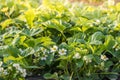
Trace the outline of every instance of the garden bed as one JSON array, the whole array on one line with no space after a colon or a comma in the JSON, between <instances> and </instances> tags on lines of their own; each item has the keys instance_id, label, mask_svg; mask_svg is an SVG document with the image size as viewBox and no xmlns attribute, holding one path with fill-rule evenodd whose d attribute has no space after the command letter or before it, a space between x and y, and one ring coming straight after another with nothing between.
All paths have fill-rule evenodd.
<instances>
[{"instance_id":1,"label":"garden bed","mask_svg":"<svg viewBox=\"0 0 120 80\"><path fill-rule=\"evenodd\" d=\"M119 80L120 68L120 3L114 4L106 2L99 6L94 6L82 3L72 3L67 0L52 0L43 0L42 4L39 3L39 0L0 0L0 80L58 80L115 80Z\"/></svg>"}]
</instances>

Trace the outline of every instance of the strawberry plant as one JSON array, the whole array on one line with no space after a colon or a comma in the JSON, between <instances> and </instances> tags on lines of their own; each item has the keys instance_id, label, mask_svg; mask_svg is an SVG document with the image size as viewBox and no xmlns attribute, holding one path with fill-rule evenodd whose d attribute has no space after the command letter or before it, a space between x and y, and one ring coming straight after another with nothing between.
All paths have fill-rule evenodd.
<instances>
[{"instance_id":1,"label":"strawberry plant","mask_svg":"<svg viewBox=\"0 0 120 80\"><path fill-rule=\"evenodd\" d=\"M97 7L80 3L71 3L67 1L61 0L43 0L41 4L38 0L0 0L0 80L25 80L27 77L36 75L37 76L41 76L45 79L66 80L116 80L120 74L120 16L120 2L115 5L111 5L106 2L101 6L97 6Z\"/></svg>"}]
</instances>

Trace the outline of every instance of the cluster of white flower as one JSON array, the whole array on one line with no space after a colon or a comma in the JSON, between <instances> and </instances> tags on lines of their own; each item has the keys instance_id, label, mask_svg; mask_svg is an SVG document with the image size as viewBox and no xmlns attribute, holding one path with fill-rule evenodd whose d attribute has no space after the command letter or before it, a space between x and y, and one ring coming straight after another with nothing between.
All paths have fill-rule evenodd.
<instances>
[{"instance_id":1,"label":"cluster of white flower","mask_svg":"<svg viewBox=\"0 0 120 80\"><path fill-rule=\"evenodd\" d=\"M67 50L63 48L58 50L58 46L54 45L51 49L50 47L50 52L55 53L57 50L59 54L62 55L66 55L67 54Z\"/></svg>"},{"instance_id":2,"label":"cluster of white flower","mask_svg":"<svg viewBox=\"0 0 120 80\"><path fill-rule=\"evenodd\" d=\"M43 47L41 47L40 50L41 50L43 54L42 55L41 60L46 60L48 56L47 55L46 53L49 53L49 51ZM39 53L39 55L40 55L40 54Z\"/></svg>"},{"instance_id":3,"label":"cluster of white flower","mask_svg":"<svg viewBox=\"0 0 120 80\"><path fill-rule=\"evenodd\" d=\"M105 61L107 61L109 59L105 56L107 55L101 55L101 59Z\"/></svg>"},{"instance_id":4,"label":"cluster of white flower","mask_svg":"<svg viewBox=\"0 0 120 80\"><path fill-rule=\"evenodd\" d=\"M47 51L48 50L43 47L41 47L40 50L45 54Z\"/></svg>"},{"instance_id":5,"label":"cluster of white flower","mask_svg":"<svg viewBox=\"0 0 120 80\"><path fill-rule=\"evenodd\" d=\"M83 60L87 63L91 63L92 61L89 57L85 56L84 55Z\"/></svg>"},{"instance_id":6,"label":"cluster of white flower","mask_svg":"<svg viewBox=\"0 0 120 80\"><path fill-rule=\"evenodd\" d=\"M40 57L40 53L38 52L33 55L36 57Z\"/></svg>"},{"instance_id":7,"label":"cluster of white flower","mask_svg":"<svg viewBox=\"0 0 120 80\"><path fill-rule=\"evenodd\" d=\"M42 60L46 60L48 56L47 54L51 53L55 54L54 53L58 52L58 54L62 55L66 55L67 54L67 50L63 48L62 49L58 49L58 46L54 45L51 47L50 46L50 51L43 47L40 47L40 49L35 55L34 53L35 57L40 58L37 60L41 59ZM40 53L41 51L43 54L40 55ZM40 52L39 52L39 51L40 51Z\"/></svg>"},{"instance_id":8,"label":"cluster of white flower","mask_svg":"<svg viewBox=\"0 0 120 80\"><path fill-rule=\"evenodd\" d=\"M81 57L79 53L75 53L77 54L74 54L73 58L76 59L80 59Z\"/></svg>"},{"instance_id":9,"label":"cluster of white flower","mask_svg":"<svg viewBox=\"0 0 120 80\"><path fill-rule=\"evenodd\" d=\"M45 54L41 57L41 60L46 60L48 56Z\"/></svg>"},{"instance_id":10,"label":"cluster of white flower","mask_svg":"<svg viewBox=\"0 0 120 80\"><path fill-rule=\"evenodd\" d=\"M2 67L3 63L4 62L0 61L0 75L8 75L8 71L6 70Z\"/></svg>"},{"instance_id":11,"label":"cluster of white flower","mask_svg":"<svg viewBox=\"0 0 120 80\"><path fill-rule=\"evenodd\" d=\"M13 68L14 66L17 71L16 72L21 74L22 77L26 77L27 73L26 74L26 69L21 68L21 67L18 63L14 63L13 66Z\"/></svg>"},{"instance_id":12,"label":"cluster of white flower","mask_svg":"<svg viewBox=\"0 0 120 80\"><path fill-rule=\"evenodd\" d=\"M33 55L39 59L36 60L42 59L40 60L46 60L47 58L47 54L46 53L50 54L49 53L49 50L45 49L47 48L41 47L40 47L38 51L39 52L37 52ZM42 53L44 54L41 54ZM41 55L41 58L40 57Z\"/></svg>"}]
</instances>

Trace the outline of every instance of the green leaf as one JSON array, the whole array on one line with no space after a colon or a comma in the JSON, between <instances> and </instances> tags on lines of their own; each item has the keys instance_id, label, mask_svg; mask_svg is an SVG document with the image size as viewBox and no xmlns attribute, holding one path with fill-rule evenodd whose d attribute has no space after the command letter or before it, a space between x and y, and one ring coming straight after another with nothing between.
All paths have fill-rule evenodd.
<instances>
[{"instance_id":1,"label":"green leaf","mask_svg":"<svg viewBox=\"0 0 120 80\"><path fill-rule=\"evenodd\" d=\"M47 22L46 26L49 28L53 28L61 32L62 33L66 28L63 24L62 20L58 20L54 19L52 20Z\"/></svg>"},{"instance_id":2,"label":"green leaf","mask_svg":"<svg viewBox=\"0 0 120 80\"><path fill-rule=\"evenodd\" d=\"M90 28L89 26L82 26L82 31L84 32Z\"/></svg>"},{"instance_id":3,"label":"green leaf","mask_svg":"<svg viewBox=\"0 0 120 80\"><path fill-rule=\"evenodd\" d=\"M111 48L115 45L115 41L113 37L114 36L109 35L105 37L105 43L104 44L107 50L108 48L108 50L113 49Z\"/></svg>"},{"instance_id":4,"label":"green leaf","mask_svg":"<svg viewBox=\"0 0 120 80\"><path fill-rule=\"evenodd\" d=\"M113 65L113 62L112 61L109 61L105 62L105 67L109 68L109 67Z\"/></svg>"},{"instance_id":5,"label":"green leaf","mask_svg":"<svg viewBox=\"0 0 120 80\"><path fill-rule=\"evenodd\" d=\"M41 67L35 66L25 66L25 68L33 69L37 69Z\"/></svg>"},{"instance_id":6,"label":"green leaf","mask_svg":"<svg viewBox=\"0 0 120 80\"><path fill-rule=\"evenodd\" d=\"M99 55L103 52L105 51L105 46L103 45L101 45L99 49L99 47L94 51L96 51L95 54Z\"/></svg>"},{"instance_id":7,"label":"green leaf","mask_svg":"<svg viewBox=\"0 0 120 80\"><path fill-rule=\"evenodd\" d=\"M0 23L0 24L2 27L2 29L6 28L7 26L13 23L13 20L11 19L6 19L6 20Z\"/></svg>"},{"instance_id":8,"label":"green leaf","mask_svg":"<svg viewBox=\"0 0 120 80\"><path fill-rule=\"evenodd\" d=\"M56 73L52 74L50 73L46 73L45 75L44 73L44 78L47 79L58 79L58 74Z\"/></svg>"},{"instance_id":9,"label":"green leaf","mask_svg":"<svg viewBox=\"0 0 120 80\"><path fill-rule=\"evenodd\" d=\"M81 60L77 62L76 61L76 66L77 68L81 68L82 67L84 62Z\"/></svg>"},{"instance_id":10,"label":"green leaf","mask_svg":"<svg viewBox=\"0 0 120 80\"><path fill-rule=\"evenodd\" d=\"M67 61L63 60L61 60L61 61L57 67L63 69L65 69L65 65L67 65Z\"/></svg>"},{"instance_id":11,"label":"green leaf","mask_svg":"<svg viewBox=\"0 0 120 80\"><path fill-rule=\"evenodd\" d=\"M115 57L119 59L120 57L120 52L119 54L120 51L120 50L119 50L115 52L113 51L115 50L109 50L107 51Z\"/></svg>"},{"instance_id":12,"label":"green leaf","mask_svg":"<svg viewBox=\"0 0 120 80\"><path fill-rule=\"evenodd\" d=\"M119 36L117 37L116 38L117 41L120 45L120 36Z\"/></svg>"},{"instance_id":13,"label":"green leaf","mask_svg":"<svg viewBox=\"0 0 120 80\"><path fill-rule=\"evenodd\" d=\"M54 58L54 54L48 54L48 56L46 62L49 66L52 62Z\"/></svg>"},{"instance_id":14,"label":"green leaf","mask_svg":"<svg viewBox=\"0 0 120 80\"><path fill-rule=\"evenodd\" d=\"M26 37L27 36L20 36L20 42L21 44L25 41Z\"/></svg>"},{"instance_id":15,"label":"green leaf","mask_svg":"<svg viewBox=\"0 0 120 80\"><path fill-rule=\"evenodd\" d=\"M79 31L82 31L81 28L76 26L76 27L71 28L70 30L73 31L77 31L75 32Z\"/></svg>"},{"instance_id":16,"label":"green leaf","mask_svg":"<svg viewBox=\"0 0 120 80\"><path fill-rule=\"evenodd\" d=\"M31 29L23 29L22 34L23 34L29 37L38 35L40 33L44 30L40 28L33 28Z\"/></svg>"},{"instance_id":17,"label":"green leaf","mask_svg":"<svg viewBox=\"0 0 120 80\"><path fill-rule=\"evenodd\" d=\"M20 60L24 58L20 57L16 58L12 56L7 56L9 57L4 57L4 61L5 63L11 60L14 61Z\"/></svg>"},{"instance_id":18,"label":"green leaf","mask_svg":"<svg viewBox=\"0 0 120 80\"><path fill-rule=\"evenodd\" d=\"M52 38L46 37L43 37L35 39L35 43L36 45L40 43L45 46L48 46L55 43L50 39Z\"/></svg>"},{"instance_id":19,"label":"green leaf","mask_svg":"<svg viewBox=\"0 0 120 80\"><path fill-rule=\"evenodd\" d=\"M33 21L35 17L35 10L31 9L29 9L25 12L25 16L27 23L30 27L31 28L33 28Z\"/></svg>"},{"instance_id":20,"label":"green leaf","mask_svg":"<svg viewBox=\"0 0 120 80\"><path fill-rule=\"evenodd\" d=\"M35 53L35 51L32 47L28 47L28 48L24 50L22 56L25 56L26 57Z\"/></svg>"},{"instance_id":21,"label":"green leaf","mask_svg":"<svg viewBox=\"0 0 120 80\"><path fill-rule=\"evenodd\" d=\"M34 36L37 35L43 31L43 29L41 28L37 28L35 29L31 29L30 32L30 36Z\"/></svg>"},{"instance_id":22,"label":"green leaf","mask_svg":"<svg viewBox=\"0 0 120 80\"><path fill-rule=\"evenodd\" d=\"M93 55L91 54L89 54L85 56L89 59L92 59L93 57Z\"/></svg>"},{"instance_id":23,"label":"green leaf","mask_svg":"<svg viewBox=\"0 0 120 80\"><path fill-rule=\"evenodd\" d=\"M19 35L15 35L15 36L12 42L12 46L13 44L14 46L19 43L20 39Z\"/></svg>"},{"instance_id":24,"label":"green leaf","mask_svg":"<svg viewBox=\"0 0 120 80\"><path fill-rule=\"evenodd\" d=\"M90 44L98 45L102 44L102 40L104 37L103 33L101 32L95 32L91 37Z\"/></svg>"},{"instance_id":25,"label":"green leaf","mask_svg":"<svg viewBox=\"0 0 120 80\"><path fill-rule=\"evenodd\" d=\"M28 45L26 46L33 47L35 46L35 42L34 39L29 39L26 41L24 42Z\"/></svg>"},{"instance_id":26,"label":"green leaf","mask_svg":"<svg viewBox=\"0 0 120 80\"><path fill-rule=\"evenodd\" d=\"M114 29L115 31L119 31L120 29L120 23L118 24L116 24L118 25L114 27Z\"/></svg>"},{"instance_id":27,"label":"green leaf","mask_svg":"<svg viewBox=\"0 0 120 80\"><path fill-rule=\"evenodd\" d=\"M0 46L0 57L7 55L5 54L6 52L7 47L8 48L7 44L6 46Z\"/></svg>"},{"instance_id":28,"label":"green leaf","mask_svg":"<svg viewBox=\"0 0 120 80\"><path fill-rule=\"evenodd\" d=\"M106 76L111 80L117 80L118 79L118 75L112 74Z\"/></svg>"},{"instance_id":29,"label":"green leaf","mask_svg":"<svg viewBox=\"0 0 120 80\"><path fill-rule=\"evenodd\" d=\"M69 75L61 75L60 78L62 78L64 80L71 80Z\"/></svg>"},{"instance_id":30,"label":"green leaf","mask_svg":"<svg viewBox=\"0 0 120 80\"><path fill-rule=\"evenodd\" d=\"M19 49L15 47L11 46L8 46L6 50L6 54L7 52L8 54L13 56L14 57L18 57L18 56L20 53Z\"/></svg>"},{"instance_id":31,"label":"green leaf","mask_svg":"<svg viewBox=\"0 0 120 80\"><path fill-rule=\"evenodd\" d=\"M94 58L93 58L96 63L99 64L101 63L101 60L98 55L94 55Z\"/></svg>"}]
</instances>

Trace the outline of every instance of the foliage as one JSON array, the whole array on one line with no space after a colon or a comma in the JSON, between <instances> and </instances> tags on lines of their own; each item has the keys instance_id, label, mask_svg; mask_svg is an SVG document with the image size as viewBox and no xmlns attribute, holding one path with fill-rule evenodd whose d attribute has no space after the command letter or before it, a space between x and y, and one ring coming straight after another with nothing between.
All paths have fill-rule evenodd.
<instances>
[{"instance_id":1,"label":"foliage","mask_svg":"<svg viewBox=\"0 0 120 80\"><path fill-rule=\"evenodd\" d=\"M0 78L4 80L24 80L26 76L39 75L43 76L45 79L66 80L101 80L105 78L112 80L116 80L120 72L120 13L119 6L120 8L120 3L113 5L106 5L106 3L101 6L96 7L83 4L75 3L64 2L64 0L43 0L42 4L39 3L39 0L0 0ZM22 76L21 73L25 73Z\"/></svg>"}]
</instances>

